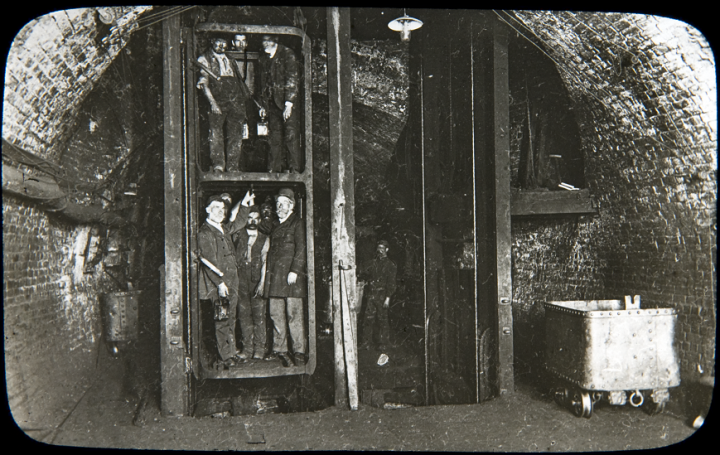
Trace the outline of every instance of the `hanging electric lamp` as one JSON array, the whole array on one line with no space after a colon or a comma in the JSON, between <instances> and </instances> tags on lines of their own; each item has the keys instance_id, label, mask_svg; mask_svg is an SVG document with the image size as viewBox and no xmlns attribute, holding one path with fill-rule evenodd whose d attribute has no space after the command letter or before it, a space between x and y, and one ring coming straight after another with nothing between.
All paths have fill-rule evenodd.
<instances>
[{"instance_id":1,"label":"hanging electric lamp","mask_svg":"<svg viewBox=\"0 0 720 455\"><path fill-rule=\"evenodd\" d=\"M401 33L401 40L404 42L408 42L410 39L410 32L418 29L423 26L423 22L415 18L411 17L407 15L404 8L404 15L401 17L395 19L388 23L388 26L391 30L396 31Z\"/></svg>"}]
</instances>

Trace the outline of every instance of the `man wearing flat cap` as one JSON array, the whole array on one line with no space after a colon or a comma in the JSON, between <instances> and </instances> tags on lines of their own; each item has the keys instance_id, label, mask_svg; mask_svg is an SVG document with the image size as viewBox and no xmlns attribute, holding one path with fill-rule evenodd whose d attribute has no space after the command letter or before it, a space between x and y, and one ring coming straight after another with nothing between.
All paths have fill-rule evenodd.
<instances>
[{"instance_id":1,"label":"man wearing flat cap","mask_svg":"<svg viewBox=\"0 0 720 455\"><path fill-rule=\"evenodd\" d=\"M198 238L200 267L199 280L199 299L211 302L215 316L215 333L220 364L226 367L233 367L242 362L237 356L235 340L235 323L238 298L237 288L239 284L234 246L229 233L223 225L226 212L225 204L220 195L214 195L208 199L205 210L208 217L199 229Z\"/></svg>"},{"instance_id":2,"label":"man wearing flat cap","mask_svg":"<svg viewBox=\"0 0 720 455\"><path fill-rule=\"evenodd\" d=\"M294 364L303 365L307 362L303 299L307 296L306 247L306 235L304 223L294 212L295 196L292 189L282 187L276 196L276 211L279 222L270 235L270 246L267 259L267 270L264 296L269 298L269 309L274 328L273 349L285 367ZM294 362L288 354L289 345L293 348Z\"/></svg>"},{"instance_id":3,"label":"man wearing flat cap","mask_svg":"<svg viewBox=\"0 0 720 455\"><path fill-rule=\"evenodd\" d=\"M362 266L359 271L359 277L368 282L369 292L365 292L366 304L363 325L363 340L361 344L363 348L370 348L376 345L382 352L390 342L388 311L391 297L396 290L396 274L397 268L394 262L388 258L389 244L386 240L380 240L377 244L375 258ZM375 345L374 334L376 325L378 329L379 343Z\"/></svg>"},{"instance_id":4,"label":"man wearing flat cap","mask_svg":"<svg viewBox=\"0 0 720 455\"><path fill-rule=\"evenodd\" d=\"M210 105L209 120L209 138L211 169L213 173L219 174L225 171L239 171L242 151L243 131L246 120L246 102L250 96L249 91L244 82L238 76L238 70L226 53L228 45L227 40L221 37L214 37L211 42L211 47L203 54L197 60L201 68L197 88L203 92Z\"/></svg>"}]
</instances>

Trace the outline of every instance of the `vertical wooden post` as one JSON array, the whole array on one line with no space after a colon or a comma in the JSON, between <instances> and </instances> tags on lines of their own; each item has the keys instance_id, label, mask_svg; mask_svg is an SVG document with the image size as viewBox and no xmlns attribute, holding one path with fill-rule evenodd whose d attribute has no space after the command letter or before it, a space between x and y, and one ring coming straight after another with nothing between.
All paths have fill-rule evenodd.
<instances>
[{"instance_id":1,"label":"vertical wooden post","mask_svg":"<svg viewBox=\"0 0 720 455\"><path fill-rule=\"evenodd\" d=\"M493 53L494 115L495 199L496 252L497 281L498 355L498 388L501 395L512 392L514 388L513 365L514 360L513 342L511 255L512 240L511 235L510 192L509 95L509 67L507 30L499 21L493 20Z\"/></svg>"},{"instance_id":2,"label":"vertical wooden post","mask_svg":"<svg viewBox=\"0 0 720 455\"><path fill-rule=\"evenodd\" d=\"M471 56L472 60L473 135L475 185L476 249L478 308L490 316L497 342L495 382L500 395L510 393L514 390L513 367L513 336L512 305L510 197L508 41L506 29L490 14L481 13L473 24Z\"/></svg>"},{"instance_id":3,"label":"vertical wooden post","mask_svg":"<svg viewBox=\"0 0 720 455\"><path fill-rule=\"evenodd\" d=\"M354 360L354 343L343 342L344 334L341 312L356 308L356 270L355 247L354 191L352 112L352 88L351 81L352 73L350 47L350 8L328 7L327 12L328 81L330 161L331 165L331 227L333 283L333 302L335 378L335 405L350 405L352 409L357 409L357 364ZM349 346L352 352L345 354ZM340 263L345 270L340 270Z\"/></svg>"},{"instance_id":4,"label":"vertical wooden post","mask_svg":"<svg viewBox=\"0 0 720 455\"><path fill-rule=\"evenodd\" d=\"M183 294L183 268L182 264L183 214L183 167L182 150L183 140L182 89L180 17L176 15L163 21L164 133L164 189L165 249L164 295L161 304L161 411L164 416L181 416L187 414L187 377L185 369L185 348L183 340L182 302Z\"/></svg>"}]
</instances>

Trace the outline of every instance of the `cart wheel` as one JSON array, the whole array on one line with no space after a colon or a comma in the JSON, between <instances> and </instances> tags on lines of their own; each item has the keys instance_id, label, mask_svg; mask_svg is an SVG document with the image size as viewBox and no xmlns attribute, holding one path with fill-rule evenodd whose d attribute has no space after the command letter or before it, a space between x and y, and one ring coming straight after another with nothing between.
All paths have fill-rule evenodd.
<instances>
[{"instance_id":1,"label":"cart wheel","mask_svg":"<svg viewBox=\"0 0 720 455\"><path fill-rule=\"evenodd\" d=\"M587 391L578 390L573 393L572 402L571 401L573 412L577 417L581 417L590 418L592 413L592 399Z\"/></svg>"}]
</instances>

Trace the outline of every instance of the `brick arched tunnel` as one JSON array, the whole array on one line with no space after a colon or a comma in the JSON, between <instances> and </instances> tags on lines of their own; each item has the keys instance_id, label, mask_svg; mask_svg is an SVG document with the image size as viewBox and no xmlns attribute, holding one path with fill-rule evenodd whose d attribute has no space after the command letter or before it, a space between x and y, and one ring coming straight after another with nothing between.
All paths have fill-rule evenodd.
<instances>
[{"instance_id":1,"label":"brick arched tunnel","mask_svg":"<svg viewBox=\"0 0 720 455\"><path fill-rule=\"evenodd\" d=\"M57 11L37 18L21 28L9 49L6 65L3 117L3 296L6 380L9 407L19 428L35 440L53 443L125 447L133 444L98 435L97 443L74 436L80 427L69 415L102 399L96 392L102 368L124 377L115 392L125 403L105 412L107 421L132 417L139 402L155 408L159 386L160 271L164 263L163 176L163 40L161 19L177 13L189 18L222 17L249 23L292 25L294 9L263 7L119 7L102 10L113 19L109 26L100 20L96 7ZM597 213L574 216L512 217L512 308L514 339L514 372L520 393L516 406L554 406L540 383L544 358L545 319L543 300L596 300L641 294L643 308L673 308L678 314L674 338L683 384L673 391L666 439L649 426L633 447L656 447L686 438L692 431L687 422L707 413L710 397L706 384L715 377L716 311L717 99L715 59L707 39L698 29L681 21L643 14L553 11L487 11L507 30L509 41L509 120L511 188L549 191L527 176L527 141L539 137L528 128L535 118L546 117L547 153L565 152L564 181L589 192ZM403 297L391 320L392 330L410 332L409 341L422 345L422 318L418 294L422 288L422 220L418 214L419 157L408 147L415 90L411 48L385 26L401 10L352 9L353 130L358 261L371 257L377 238L389 239ZM316 190L316 274L318 301L327 300L330 275L330 162L328 132L327 50L324 8L302 8L313 43L312 76L314 175ZM104 343L100 295L129 289L143 289L139 329L140 361L111 360ZM437 171L440 180L457 189L474 176L462 153L448 152ZM326 352L327 368L314 383L322 408L332 403L332 352ZM462 21L458 11L418 10L412 13L430 26L433 20ZM443 323L458 326L455 345L460 352L467 315L460 310L443 315ZM455 390L474 389L458 364L445 371ZM625 449L624 440L591 443L590 450ZM439 139L453 129L453 107L444 105L452 120L440 119ZM455 270L464 270L462 251L446 253ZM434 404L475 403L465 392ZM508 450L531 450L524 440L509 435ZM494 399L482 404L487 419L503 409ZM589 450L579 439L567 435L566 450ZM437 45L454 61L452 45L437 36ZM329 321L326 304L317 304L319 320ZM417 447L383 440L379 447ZM462 238L467 232L451 226L442 228ZM462 406L441 412L476 412ZM356 440L354 448L370 448L372 444ZM330 442L309 447L340 448ZM296 441L275 448L294 448Z\"/></svg>"}]
</instances>

